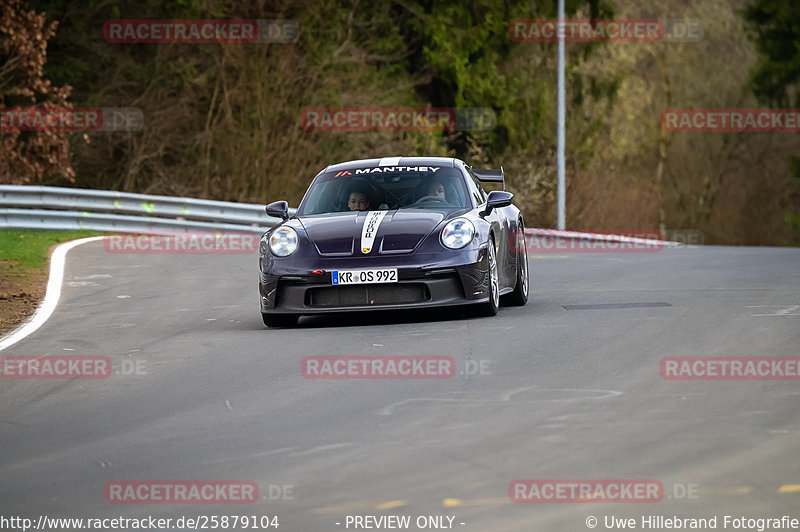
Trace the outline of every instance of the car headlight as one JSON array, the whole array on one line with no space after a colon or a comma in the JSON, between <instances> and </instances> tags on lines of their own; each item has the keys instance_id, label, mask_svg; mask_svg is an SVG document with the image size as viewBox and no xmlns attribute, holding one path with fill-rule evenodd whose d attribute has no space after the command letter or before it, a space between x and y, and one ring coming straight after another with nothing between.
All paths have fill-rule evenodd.
<instances>
[{"instance_id":1,"label":"car headlight","mask_svg":"<svg viewBox=\"0 0 800 532\"><path fill-rule=\"evenodd\" d=\"M441 241L444 246L451 249L459 249L464 247L472 241L475 233L475 229L473 225L469 220L462 218L458 218L449 222L442 231L441 236Z\"/></svg>"},{"instance_id":2,"label":"car headlight","mask_svg":"<svg viewBox=\"0 0 800 532\"><path fill-rule=\"evenodd\" d=\"M296 250L298 241L297 235L294 229L285 226L279 228L272 233L269 238L269 247L271 252L275 255L281 257L285 257L291 255Z\"/></svg>"}]
</instances>

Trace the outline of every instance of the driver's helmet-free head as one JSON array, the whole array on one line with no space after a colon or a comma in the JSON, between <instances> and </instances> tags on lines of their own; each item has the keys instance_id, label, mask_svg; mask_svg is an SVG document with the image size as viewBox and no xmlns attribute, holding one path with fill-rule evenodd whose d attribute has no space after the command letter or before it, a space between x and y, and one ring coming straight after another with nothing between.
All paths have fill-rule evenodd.
<instances>
[{"instance_id":1,"label":"driver's helmet-free head","mask_svg":"<svg viewBox=\"0 0 800 532\"><path fill-rule=\"evenodd\" d=\"M431 180L427 185L425 189L425 196L432 196L441 198L442 200L446 200L446 193L444 185L441 181L437 180Z\"/></svg>"},{"instance_id":2,"label":"driver's helmet-free head","mask_svg":"<svg viewBox=\"0 0 800 532\"><path fill-rule=\"evenodd\" d=\"M370 207L370 191L369 186L365 183L357 180L349 189L347 195L347 208L351 211L367 211Z\"/></svg>"}]
</instances>

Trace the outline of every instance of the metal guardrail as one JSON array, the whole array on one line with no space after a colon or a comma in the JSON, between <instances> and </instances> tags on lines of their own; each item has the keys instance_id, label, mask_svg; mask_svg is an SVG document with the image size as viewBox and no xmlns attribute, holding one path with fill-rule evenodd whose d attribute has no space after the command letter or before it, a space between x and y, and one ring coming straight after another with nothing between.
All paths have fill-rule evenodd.
<instances>
[{"instance_id":1,"label":"metal guardrail","mask_svg":"<svg viewBox=\"0 0 800 532\"><path fill-rule=\"evenodd\" d=\"M281 220L267 215L264 205L97 190L36 186L0 185L0 228L12 228L46 230L87 230L128 233L151 233L185 231L245 231L262 233L278 224ZM667 242L617 235L527 228L526 234L552 237L652 244L656 241L668 246L676 246L677 242ZM297 209L290 209L290 215L294 215Z\"/></svg>"},{"instance_id":2,"label":"metal guardrail","mask_svg":"<svg viewBox=\"0 0 800 532\"><path fill-rule=\"evenodd\" d=\"M99 231L126 232L196 231L218 230L263 232L279 223L279 219L267 216L264 205L106 191L55 187L6 185L0 185L0 227L31 229L76 230L82 229ZM296 209L290 209L291 215Z\"/></svg>"},{"instance_id":3,"label":"metal guardrail","mask_svg":"<svg viewBox=\"0 0 800 532\"><path fill-rule=\"evenodd\" d=\"M268 227L182 220L174 220L163 218L84 212L31 209L0 209L0 227L25 229L70 230L86 230L129 233L152 233L186 231L211 231L215 230L265 232Z\"/></svg>"}]
</instances>

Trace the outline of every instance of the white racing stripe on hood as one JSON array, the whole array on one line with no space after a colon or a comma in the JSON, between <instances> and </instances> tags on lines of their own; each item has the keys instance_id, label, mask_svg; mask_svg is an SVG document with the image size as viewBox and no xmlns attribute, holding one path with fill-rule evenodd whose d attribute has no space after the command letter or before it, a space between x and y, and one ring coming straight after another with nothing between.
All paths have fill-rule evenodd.
<instances>
[{"instance_id":1,"label":"white racing stripe on hood","mask_svg":"<svg viewBox=\"0 0 800 532\"><path fill-rule=\"evenodd\" d=\"M378 231L380 225L387 212L385 209L380 211L368 211L362 229L361 242L360 246L362 253L367 254L371 252L375 238L375 236Z\"/></svg>"}]
</instances>

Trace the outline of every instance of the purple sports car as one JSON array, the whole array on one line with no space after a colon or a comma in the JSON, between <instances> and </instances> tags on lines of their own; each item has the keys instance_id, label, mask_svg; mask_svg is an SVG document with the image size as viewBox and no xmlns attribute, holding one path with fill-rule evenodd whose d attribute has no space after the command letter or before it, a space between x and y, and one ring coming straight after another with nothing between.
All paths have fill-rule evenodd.
<instances>
[{"instance_id":1,"label":"purple sports car","mask_svg":"<svg viewBox=\"0 0 800 532\"><path fill-rule=\"evenodd\" d=\"M500 304L525 305L529 288L527 256L525 252L522 214L512 203L513 194L498 189L487 194L480 184L484 182L504 183L503 170L474 170L459 159L432 157L387 157L347 162L329 166L315 177L294 216L290 216L287 201L274 202L266 207L267 214L284 220L261 237L259 259L261 313L266 326L294 326L301 315L348 311L399 309L470 305L479 315L496 315Z\"/></svg>"}]
</instances>

